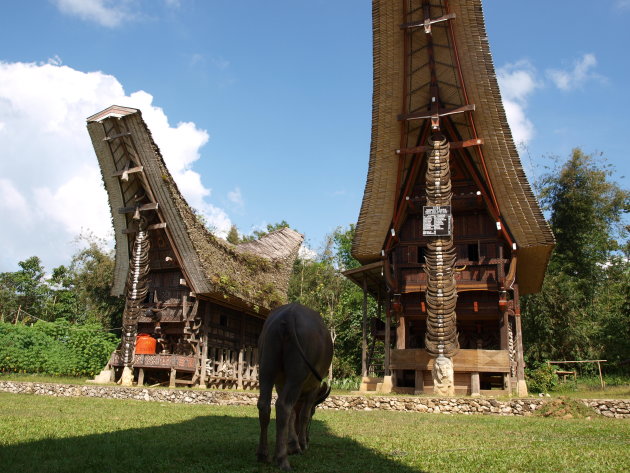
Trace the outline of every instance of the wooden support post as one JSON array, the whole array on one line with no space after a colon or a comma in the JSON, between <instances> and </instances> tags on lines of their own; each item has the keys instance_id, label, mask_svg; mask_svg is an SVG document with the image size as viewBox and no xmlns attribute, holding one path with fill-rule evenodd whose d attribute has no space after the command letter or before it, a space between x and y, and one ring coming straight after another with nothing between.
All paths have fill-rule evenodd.
<instances>
[{"instance_id":1,"label":"wooden support post","mask_svg":"<svg viewBox=\"0 0 630 473\"><path fill-rule=\"evenodd\" d=\"M605 389L605 385L602 374L601 365L599 360L597 360L597 364L599 372L600 381L602 390L604 390ZM575 377L575 374L574 375Z\"/></svg>"},{"instance_id":2,"label":"wooden support post","mask_svg":"<svg viewBox=\"0 0 630 473\"><path fill-rule=\"evenodd\" d=\"M258 348L254 348L253 350L252 357L252 371L251 375L253 380L256 381L258 377Z\"/></svg>"},{"instance_id":3,"label":"wooden support post","mask_svg":"<svg viewBox=\"0 0 630 473\"><path fill-rule=\"evenodd\" d=\"M144 384L144 377L145 373L143 368L139 368L138 371L138 375L137 386L142 387Z\"/></svg>"},{"instance_id":4,"label":"wooden support post","mask_svg":"<svg viewBox=\"0 0 630 473\"><path fill-rule=\"evenodd\" d=\"M243 388L243 373L244 349L240 348L238 355L237 370L237 388L242 390Z\"/></svg>"},{"instance_id":5,"label":"wooden support post","mask_svg":"<svg viewBox=\"0 0 630 473\"><path fill-rule=\"evenodd\" d=\"M399 320L399 324L397 328L396 335L396 349L406 349L406 332L407 328L406 317L400 315Z\"/></svg>"},{"instance_id":6,"label":"wooden support post","mask_svg":"<svg viewBox=\"0 0 630 473\"><path fill-rule=\"evenodd\" d=\"M509 350L509 341L508 343L509 337L508 332L509 322L508 315L507 311L503 311L500 321L500 350Z\"/></svg>"},{"instance_id":7,"label":"wooden support post","mask_svg":"<svg viewBox=\"0 0 630 473\"><path fill-rule=\"evenodd\" d=\"M385 349L384 360L384 372L385 376L391 376L390 363L391 337L391 312L390 308L389 299L386 300L385 314L386 318L385 323L385 344L384 351Z\"/></svg>"},{"instance_id":8,"label":"wooden support post","mask_svg":"<svg viewBox=\"0 0 630 473\"><path fill-rule=\"evenodd\" d=\"M500 350L509 350L509 314L507 310L504 310L501 317L500 322ZM510 372L504 374L503 379L504 389L507 389L510 394L512 394L512 380L511 371L512 367L510 365Z\"/></svg>"},{"instance_id":9,"label":"wooden support post","mask_svg":"<svg viewBox=\"0 0 630 473\"><path fill-rule=\"evenodd\" d=\"M363 306L362 329L362 377L368 377L367 354L367 296L367 277L364 273L363 278Z\"/></svg>"},{"instance_id":10,"label":"wooden support post","mask_svg":"<svg viewBox=\"0 0 630 473\"><path fill-rule=\"evenodd\" d=\"M522 337L521 322L520 313L515 317L516 323L516 336L517 366L517 395L520 397L526 397L528 394L527 386L525 381L524 364Z\"/></svg>"},{"instance_id":11,"label":"wooden support post","mask_svg":"<svg viewBox=\"0 0 630 473\"><path fill-rule=\"evenodd\" d=\"M176 370L175 368L171 368L170 374L169 387L174 388L176 385Z\"/></svg>"},{"instance_id":12,"label":"wooden support post","mask_svg":"<svg viewBox=\"0 0 630 473\"><path fill-rule=\"evenodd\" d=\"M202 347L201 359L200 374L200 382L199 380L200 387L206 388L207 365L208 355L208 343L209 341L208 337L209 323L209 308L207 303L202 307L204 308L203 315L203 322L201 327L202 335L201 339Z\"/></svg>"},{"instance_id":13,"label":"wooden support post","mask_svg":"<svg viewBox=\"0 0 630 473\"><path fill-rule=\"evenodd\" d=\"M385 301L385 339L384 346L384 376L381 391L384 393L391 393L393 388L393 383L392 372L390 367L391 353L391 310L389 296L388 294Z\"/></svg>"},{"instance_id":14,"label":"wooden support post","mask_svg":"<svg viewBox=\"0 0 630 473\"><path fill-rule=\"evenodd\" d=\"M415 373L415 383L414 394L420 394L424 392L424 370L416 370Z\"/></svg>"},{"instance_id":15,"label":"wooden support post","mask_svg":"<svg viewBox=\"0 0 630 473\"><path fill-rule=\"evenodd\" d=\"M471 375L471 395L474 396L480 396L480 376L479 372L472 372Z\"/></svg>"}]
</instances>

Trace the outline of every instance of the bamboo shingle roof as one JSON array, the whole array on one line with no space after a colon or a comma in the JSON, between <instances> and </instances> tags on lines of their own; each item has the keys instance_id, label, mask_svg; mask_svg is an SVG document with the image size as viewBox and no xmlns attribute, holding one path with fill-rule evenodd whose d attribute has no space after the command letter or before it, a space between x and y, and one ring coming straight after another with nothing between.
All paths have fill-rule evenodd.
<instances>
[{"instance_id":1,"label":"bamboo shingle roof","mask_svg":"<svg viewBox=\"0 0 630 473\"><path fill-rule=\"evenodd\" d=\"M139 110L126 107L112 106L86 119L87 125L99 163L111 210L116 242L115 270L112 293L119 296L124 293L134 232L133 208L151 210L149 230L164 231L175 253L178 265L194 295L214 300L221 304L233 306L258 315L265 315L274 307L285 302L292 266L304 237L289 227L270 233L259 240L238 245L233 245L209 232L183 197L166 166L163 158Z\"/></svg>"},{"instance_id":2,"label":"bamboo shingle roof","mask_svg":"<svg viewBox=\"0 0 630 473\"><path fill-rule=\"evenodd\" d=\"M541 286L547 263L554 245L554 237L542 213L525 175L507 120L498 85L485 26L481 0L432 0L424 9L422 0L373 0L373 56L374 60L372 130L368 173L363 200L358 220L352 253L363 265L379 260L383 246L390 229L401 190L400 185L411 165L412 155L398 157L396 150L425 144L410 141L427 120L400 120L399 115L420 114L431 102L431 70L425 58L414 63L414 51L421 51L431 40L435 46L435 74L439 83L440 99L451 109L469 107L467 112L447 117L453 132L462 141L482 139L483 144L468 151L474 166L484 178L489 198L498 206L498 218L507 228L517 247L518 262L517 279L522 293L536 292ZM423 22L428 7L431 18L453 17L431 25L431 34L408 34L401 24ZM400 172L398 161L403 160Z\"/></svg>"}]
</instances>

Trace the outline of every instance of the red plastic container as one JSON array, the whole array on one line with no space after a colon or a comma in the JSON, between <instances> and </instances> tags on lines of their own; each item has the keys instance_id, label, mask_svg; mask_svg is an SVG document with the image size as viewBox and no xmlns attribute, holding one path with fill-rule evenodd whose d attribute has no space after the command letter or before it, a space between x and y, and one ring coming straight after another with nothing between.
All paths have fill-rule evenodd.
<instances>
[{"instance_id":1,"label":"red plastic container","mask_svg":"<svg viewBox=\"0 0 630 473\"><path fill-rule=\"evenodd\" d=\"M151 336L147 334L142 333L137 335L136 339L136 343L135 354L156 354L156 347L157 343L156 339Z\"/></svg>"}]
</instances>

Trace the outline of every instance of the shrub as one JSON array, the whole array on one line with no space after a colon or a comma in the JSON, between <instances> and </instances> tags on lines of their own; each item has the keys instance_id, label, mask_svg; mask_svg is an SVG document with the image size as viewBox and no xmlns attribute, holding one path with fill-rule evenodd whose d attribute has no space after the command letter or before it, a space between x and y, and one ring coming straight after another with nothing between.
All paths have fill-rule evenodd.
<instances>
[{"instance_id":1,"label":"shrub","mask_svg":"<svg viewBox=\"0 0 630 473\"><path fill-rule=\"evenodd\" d=\"M361 377L356 376L354 377L335 379L331 382L331 387L334 389L342 390L355 391L359 389L361 381Z\"/></svg>"},{"instance_id":2,"label":"shrub","mask_svg":"<svg viewBox=\"0 0 630 473\"><path fill-rule=\"evenodd\" d=\"M59 319L54 322L39 321L31 326L0 323L0 371L22 373L44 373L56 376L91 376L101 370L117 344L117 336L104 332L101 326L97 324L74 325L63 319Z\"/></svg>"},{"instance_id":3,"label":"shrub","mask_svg":"<svg viewBox=\"0 0 630 473\"><path fill-rule=\"evenodd\" d=\"M557 384L557 376L553 367L544 363L540 363L532 369L527 369L526 372L528 388L532 392L539 393L552 391Z\"/></svg>"}]
</instances>

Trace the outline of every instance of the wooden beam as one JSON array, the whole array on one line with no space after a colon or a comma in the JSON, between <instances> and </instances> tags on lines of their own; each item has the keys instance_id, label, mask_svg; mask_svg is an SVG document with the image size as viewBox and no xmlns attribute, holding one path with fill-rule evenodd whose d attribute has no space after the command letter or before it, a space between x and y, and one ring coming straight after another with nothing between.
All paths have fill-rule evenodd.
<instances>
[{"instance_id":1,"label":"wooden beam","mask_svg":"<svg viewBox=\"0 0 630 473\"><path fill-rule=\"evenodd\" d=\"M427 18L423 21L419 22L413 22L405 23L400 25L400 29L412 29L417 28L424 27L425 33L430 34L432 25L437 23L447 21L456 18L456 13L450 13L434 19Z\"/></svg>"},{"instance_id":2,"label":"wooden beam","mask_svg":"<svg viewBox=\"0 0 630 473\"><path fill-rule=\"evenodd\" d=\"M456 372L485 372L508 373L510 369L509 360L509 355L507 350L460 349L453 358L453 364ZM391 369L398 369L423 370L431 371L433 366L434 360L425 349L397 349L392 351L391 356Z\"/></svg>"},{"instance_id":3,"label":"wooden beam","mask_svg":"<svg viewBox=\"0 0 630 473\"><path fill-rule=\"evenodd\" d=\"M129 174L137 173L139 172L143 172L143 166L136 166L132 168L127 168L116 172L112 174L112 177L116 177L120 176L126 181L125 177Z\"/></svg>"},{"instance_id":4,"label":"wooden beam","mask_svg":"<svg viewBox=\"0 0 630 473\"><path fill-rule=\"evenodd\" d=\"M465 141L453 142L450 143L450 149L458 149L465 148L473 146L479 146L484 144L484 139L470 139ZM396 154L401 155L423 153L433 150L433 147L426 145L409 148L404 148L396 150Z\"/></svg>"},{"instance_id":5,"label":"wooden beam","mask_svg":"<svg viewBox=\"0 0 630 473\"><path fill-rule=\"evenodd\" d=\"M133 213L137 210L141 212L151 210L157 210L159 206L160 205L156 202L151 202L138 207L129 207L119 208L118 211L119 214L124 214Z\"/></svg>"},{"instance_id":6,"label":"wooden beam","mask_svg":"<svg viewBox=\"0 0 630 473\"><path fill-rule=\"evenodd\" d=\"M156 223L158 224L149 225L146 230L150 230L161 229L166 228L167 226L166 222ZM133 229L127 228L122 231L123 234L130 234L137 233L139 229Z\"/></svg>"},{"instance_id":7,"label":"wooden beam","mask_svg":"<svg viewBox=\"0 0 630 473\"><path fill-rule=\"evenodd\" d=\"M121 133L120 133L107 137L104 138L103 141L112 141L112 140L127 136L131 136L131 133L129 132L123 132Z\"/></svg>"},{"instance_id":8,"label":"wooden beam","mask_svg":"<svg viewBox=\"0 0 630 473\"><path fill-rule=\"evenodd\" d=\"M402 114L398 115L398 120L409 120L424 119L447 116L449 115L466 112L467 111L475 111L475 104L468 104L456 108L452 108L448 109L440 107L437 108L437 113L427 112L428 111L417 112L406 114Z\"/></svg>"}]
</instances>

